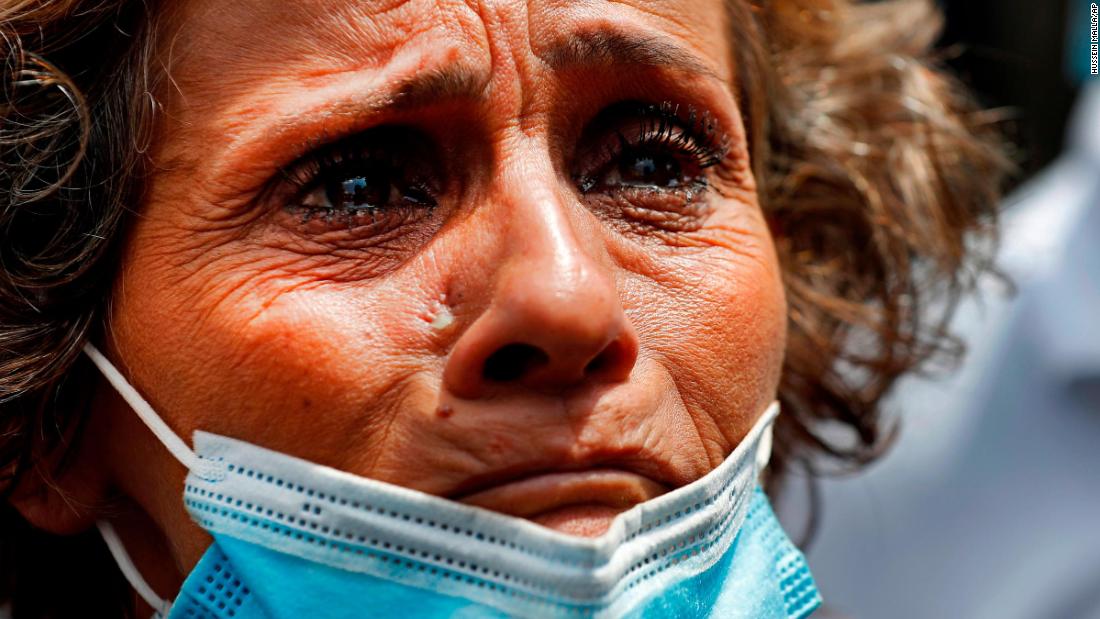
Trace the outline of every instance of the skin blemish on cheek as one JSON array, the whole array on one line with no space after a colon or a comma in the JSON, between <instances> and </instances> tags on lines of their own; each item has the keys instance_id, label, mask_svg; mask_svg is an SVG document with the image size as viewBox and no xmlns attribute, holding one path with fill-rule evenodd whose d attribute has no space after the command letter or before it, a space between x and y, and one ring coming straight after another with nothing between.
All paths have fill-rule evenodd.
<instances>
[{"instance_id":1,"label":"skin blemish on cheek","mask_svg":"<svg viewBox=\"0 0 1100 619\"><path fill-rule=\"evenodd\" d=\"M437 408L436 413L437 417L444 419L448 419L454 414L454 410L452 406L448 404L442 404Z\"/></svg>"},{"instance_id":2,"label":"skin blemish on cheek","mask_svg":"<svg viewBox=\"0 0 1100 619\"><path fill-rule=\"evenodd\" d=\"M454 318L448 307L444 305L437 313L435 317L430 324L431 327L436 330L442 330L453 324Z\"/></svg>"},{"instance_id":3,"label":"skin blemish on cheek","mask_svg":"<svg viewBox=\"0 0 1100 619\"><path fill-rule=\"evenodd\" d=\"M424 319L428 324L430 328L436 331L440 331L444 330L454 322L454 317L447 304L445 294L441 293L438 299L434 301L432 305Z\"/></svg>"}]
</instances>

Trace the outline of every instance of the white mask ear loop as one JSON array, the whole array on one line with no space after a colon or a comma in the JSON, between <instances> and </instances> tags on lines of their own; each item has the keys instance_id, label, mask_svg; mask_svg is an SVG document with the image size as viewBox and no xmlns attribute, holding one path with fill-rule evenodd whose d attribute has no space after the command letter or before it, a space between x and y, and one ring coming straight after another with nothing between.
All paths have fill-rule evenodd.
<instances>
[{"instance_id":1,"label":"white mask ear loop","mask_svg":"<svg viewBox=\"0 0 1100 619\"><path fill-rule=\"evenodd\" d=\"M171 610L171 603L162 599L157 595L143 578L125 549L123 544L112 525L105 521L101 520L96 522L100 534L124 576L136 592L157 612L157 616L166 617Z\"/></svg>"},{"instance_id":2,"label":"white mask ear loop","mask_svg":"<svg viewBox=\"0 0 1100 619\"><path fill-rule=\"evenodd\" d=\"M763 474L763 472L769 463L773 444L773 434L774 422L768 425L763 431L756 451L755 458L756 467L758 476ZM774 417L778 416L780 404L777 399L763 412L762 417Z\"/></svg>"},{"instance_id":3,"label":"white mask ear loop","mask_svg":"<svg viewBox=\"0 0 1100 619\"><path fill-rule=\"evenodd\" d=\"M90 343L85 343L84 351L108 381L171 454L190 471L204 479L215 480L224 477L224 472L218 463L200 458L157 414L150 405L122 375L112 363ZM97 526L104 541L124 576L136 592L162 617L167 616L171 606L170 602L161 599L142 577L110 522L99 520Z\"/></svg>"},{"instance_id":4,"label":"white mask ear loop","mask_svg":"<svg viewBox=\"0 0 1100 619\"><path fill-rule=\"evenodd\" d=\"M190 471L203 478L212 481L220 479L225 475L220 466L211 461L200 458L161 418L150 405L122 375L114 365L91 343L85 343L84 351L114 388L130 406L137 415L170 453Z\"/></svg>"}]
</instances>

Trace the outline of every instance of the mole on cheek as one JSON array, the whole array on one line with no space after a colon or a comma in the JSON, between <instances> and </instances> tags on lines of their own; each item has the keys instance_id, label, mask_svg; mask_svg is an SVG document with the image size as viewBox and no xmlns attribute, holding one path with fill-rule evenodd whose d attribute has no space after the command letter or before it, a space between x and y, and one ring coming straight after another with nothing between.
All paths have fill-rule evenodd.
<instances>
[{"instance_id":1,"label":"mole on cheek","mask_svg":"<svg viewBox=\"0 0 1100 619\"><path fill-rule=\"evenodd\" d=\"M454 414L454 410L452 406L448 404L440 404L436 411L436 415L440 418L443 419L448 419Z\"/></svg>"}]
</instances>

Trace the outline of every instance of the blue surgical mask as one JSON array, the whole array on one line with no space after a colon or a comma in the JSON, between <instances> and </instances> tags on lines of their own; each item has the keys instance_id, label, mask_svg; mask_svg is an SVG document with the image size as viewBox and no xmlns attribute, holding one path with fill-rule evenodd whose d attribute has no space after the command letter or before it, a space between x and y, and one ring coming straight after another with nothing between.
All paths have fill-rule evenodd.
<instances>
[{"instance_id":1,"label":"blue surgical mask","mask_svg":"<svg viewBox=\"0 0 1100 619\"><path fill-rule=\"evenodd\" d=\"M504 617L801 618L809 615L822 601L803 557L784 533L756 481L771 452L771 427L779 408L773 402L727 460L701 479L618 514L605 534L593 539L570 536L524 520L336 470L235 439L199 431L194 434L194 450L177 437L105 357L88 344L85 351L158 438L189 470L184 492L185 509L214 539L172 603L160 599L142 579L109 524L100 523L105 540L132 586L165 618L255 619L397 617Z\"/></svg>"}]
</instances>

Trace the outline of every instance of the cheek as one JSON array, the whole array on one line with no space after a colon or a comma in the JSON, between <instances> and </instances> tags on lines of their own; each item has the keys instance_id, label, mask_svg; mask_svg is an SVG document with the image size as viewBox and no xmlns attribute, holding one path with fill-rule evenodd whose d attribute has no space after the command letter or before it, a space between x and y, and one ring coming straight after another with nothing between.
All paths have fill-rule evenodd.
<instances>
[{"instance_id":1,"label":"cheek","mask_svg":"<svg viewBox=\"0 0 1100 619\"><path fill-rule=\"evenodd\" d=\"M154 404L184 438L197 429L233 436L349 470L374 457L368 450L396 412L402 408L427 409L431 404L408 401L434 391L422 384L441 372L433 348L431 323L438 308L438 295L425 283L438 281L426 268L414 268L415 276L388 279L385 283L332 281L316 276L317 265L306 259L276 265L243 251L232 257L224 257L185 277L153 267L127 274L124 286L144 291L119 304L119 334L139 382L156 386Z\"/></svg>"},{"instance_id":2,"label":"cheek","mask_svg":"<svg viewBox=\"0 0 1100 619\"><path fill-rule=\"evenodd\" d=\"M786 334L786 302L778 263L770 235L754 203L751 210L740 205L725 221L712 222L698 247L647 259L653 274L641 282L633 302L640 332L672 376L689 411L700 426L720 435L728 446L736 445L760 412L775 397L784 355Z\"/></svg>"}]
</instances>

